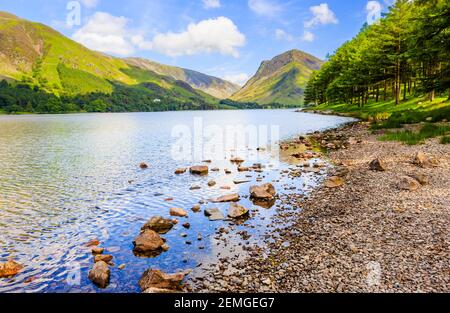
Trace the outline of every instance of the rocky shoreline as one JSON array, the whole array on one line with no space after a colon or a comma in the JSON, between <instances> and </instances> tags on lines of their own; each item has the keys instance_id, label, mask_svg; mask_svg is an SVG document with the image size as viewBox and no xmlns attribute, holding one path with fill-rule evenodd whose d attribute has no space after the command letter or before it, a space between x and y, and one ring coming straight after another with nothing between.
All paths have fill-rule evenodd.
<instances>
[{"instance_id":1,"label":"rocky shoreline","mask_svg":"<svg viewBox=\"0 0 450 313\"><path fill-rule=\"evenodd\" d=\"M278 210L276 221L280 226L276 233L268 234L266 240L268 244L267 248L249 247L249 257L237 260L224 260L204 273L190 278L186 290L194 292L449 292L450 280L448 276L450 203L450 145L440 145L436 139L429 140L422 146L408 146L393 142L380 142L369 130L369 125L365 123L354 123L339 129L313 134L308 138L329 151L327 157L334 166L328 173L328 179L308 197L294 194L278 196L283 204ZM281 227L288 222L290 227Z\"/></svg>"}]
</instances>

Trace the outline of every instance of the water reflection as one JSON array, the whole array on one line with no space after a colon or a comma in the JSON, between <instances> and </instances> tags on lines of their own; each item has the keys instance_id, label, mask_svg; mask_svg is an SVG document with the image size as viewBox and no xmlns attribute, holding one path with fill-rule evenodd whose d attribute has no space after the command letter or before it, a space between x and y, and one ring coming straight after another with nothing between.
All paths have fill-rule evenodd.
<instances>
[{"instance_id":1,"label":"water reflection","mask_svg":"<svg viewBox=\"0 0 450 313\"><path fill-rule=\"evenodd\" d=\"M261 205L244 198L239 202L252 212L251 218L242 225L229 226L229 222L211 222L201 213L189 212L190 229L186 230L179 224L164 237L171 249L155 258L137 258L132 251L132 241L146 221L154 215L169 217L170 207L179 207L188 210L198 202L236 192L247 196L250 184L273 181L280 190L284 185L296 187L289 192L302 192L309 187L307 179L282 177L282 169L289 166L283 162L280 168L266 168L261 172L238 172L237 166L224 159L208 164L210 168L219 167L220 172L210 172L207 177L173 174L176 168L191 166L191 162L175 161L171 156L171 147L176 139L171 136L173 127L182 123L194 127L194 117L202 117L205 125L279 125L282 138L334 126L348 120L340 117L326 117L281 110L277 111L241 111L74 115L0 116L0 263L11 257L26 266L23 272L11 279L0 279L0 292L24 291L35 292L138 292L137 282L141 274L150 266L170 271L192 268L217 254L214 234L219 227L242 228L251 233L253 241L269 227L273 210L261 209ZM87 280L87 274L92 264L92 255L84 243L96 237L114 257L114 264L127 264L124 270L112 269L111 284L106 290L99 290ZM272 158L270 151L258 151L261 164L268 164ZM226 214L229 205L205 203L201 208L218 207ZM141 170L138 165L144 161L150 165L149 170ZM208 187L209 180L216 180L215 187ZM188 190L193 185L201 186L200 190ZM240 249L239 245L230 245L232 250ZM232 175L225 174L224 169L231 169ZM256 153L258 147L248 147L252 151ZM186 239L181 237L180 233L187 233Z\"/></svg>"}]
</instances>

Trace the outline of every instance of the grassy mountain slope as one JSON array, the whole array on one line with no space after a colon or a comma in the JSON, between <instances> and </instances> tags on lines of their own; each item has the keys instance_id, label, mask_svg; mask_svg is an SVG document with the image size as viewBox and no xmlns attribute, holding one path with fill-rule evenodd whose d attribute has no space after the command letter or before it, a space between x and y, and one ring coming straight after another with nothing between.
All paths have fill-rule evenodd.
<instances>
[{"instance_id":1,"label":"grassy mountain slope","mask_svg":"<svg viewBox=\"0 0 450 313\"><path fill-rule=\"evenodd\" d=\"M261 104L278 103L289 105L300 105L303 101L303 93L309 78L313 71L319 69L323 63L322 61L313 56L298 50L291 50L276 57L269 61L263 61L255 76L251 78L243 88L232 96L231 99L237 101L254 101Z\"/></svg>"},{"instance_id":2,"label":"grassy mountain slope","mask_svg":"<svg viewBox=\"0 0 450 313\"><path fill-rule=\"evenodd\" d=\"M77 96L98 93L109 95L113 94L118 85L128 86L144 93L147 98L153 95L156 101L163 97L168 101L187 103L218 103L218 100L202 91L194 89L189 85L172 77L159 74L147 69L138 68L121 59L90 50L66 37L47 26L25 20L8 13L0 12L0 76L10 81L14 80L38 88L43 91L59 96Z\"/></svg>"},{"instance_id":3,"label":"grassy mountain slope","mask_svg":"<svg viewBox=\"0 0 450 313\"><path fill-rule=\"evenodd\" d=\"M171 66L161 64L148 60L140 58L127 58L125 60L129 65L154 72L164 76L168 76L176 80L184 81L194 88L198 89L219 99L224 99L229 97L240 89L240 86L216 77L210 76L202 73L187 69Z\"/></svg>"}]
</instances>

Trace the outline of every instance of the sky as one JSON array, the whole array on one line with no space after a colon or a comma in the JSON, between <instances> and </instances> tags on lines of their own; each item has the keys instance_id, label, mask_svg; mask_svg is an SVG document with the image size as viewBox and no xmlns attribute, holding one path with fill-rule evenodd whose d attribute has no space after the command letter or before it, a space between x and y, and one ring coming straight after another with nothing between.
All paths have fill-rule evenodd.
<instances>
[{"instance_id":1,"label":"sky","mask_svg":"<svg viewBox=\"0 0 450 313\"><path fill-rule=\"evenodd\" d=\"M263 60L267 60L290 49L299 49L324 59L346 41L356 35L364 23L373 21L390 5L393 0L370 1L366 0L125 0L81 0L77 1L57 0L0 0L0 11L6 11L26 19L43 23L54 28L65 35L89 48L120 57L143 57L162 63L191 69L226 79L241 85L255 73Z\"/></svg>"}]
</instances>

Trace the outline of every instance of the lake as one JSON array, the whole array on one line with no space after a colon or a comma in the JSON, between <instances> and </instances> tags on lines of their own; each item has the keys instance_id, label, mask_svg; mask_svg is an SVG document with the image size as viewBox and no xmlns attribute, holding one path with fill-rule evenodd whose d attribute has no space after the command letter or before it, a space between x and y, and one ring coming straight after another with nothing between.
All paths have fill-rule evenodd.
<instances>
[{"instance_id":1,"label":"lake","mask_svg":"<svg viewBox=\"0 0 450 313\"><path fill-rule=\"evenodd\" d=\"M196 268L226 253L244 253L233 246L224 251L213 237L218 228L228 227L229 221L210 222L202 213L194 213L189 209L200 201L235 192L248 196L249 185L272 181L279 192L307 193L316 185L316 180L307 177L294 179L281 176L282 171L291 165L283 161L275 162L262 173L240 173L228 158L242 154L248 166L256 162L267 164L278 160L273 146L278 144L278 139L288 139L306 133L338 126L351 121L349 118L299 113L289 110L250 110L244 111L169 112L157 113L49 115L0 116L0 263L12 258L25 266L24 270L12 279L0 279L0 292L139 292L138 279L149 266L169 272ZM171 249L154 258L144 258L134 255L132 242L143 224L151 217L157 215L168 217L171 207L182 208L189 212L189 217L183 220L164 237ZM175 175L174 169L202 164L205 155L195 155L199 127L216 131L206 141L222 148L228 155L213 158L209 168L219 167L220 171L202 177L189 174ZM107 289L98 289L87 278L93 259L90 249L85 246L87 241L98 238L109 254L114 256L115 267L111 267L111 283ZM252 215L244 224L232 226L249 232L256 244L263 244L264 233L270 230L274 208L259 207L243 196L241 204L251 209ZM244 143L245 150L230 149L218 131L227 127L236 128L250 126L258 130L258 140L249 140ZM197 158L191 160L173 147L192 140L190 153ZM213 207L222 209L225 214L229 204L205 203L202 208ZM150 165L146 171L139 168L141 161ZM214 179L218 184L211 188L206 184ZM233 184L236 179L250 181L242 184ZM188 221L191 226L188 230L180 225ZM127 265L122 271L116 267L121 264ZM226 167L233 174L225 174ZM191 190L192 185L202 189Z\"/></svg>"}]
</instances>

